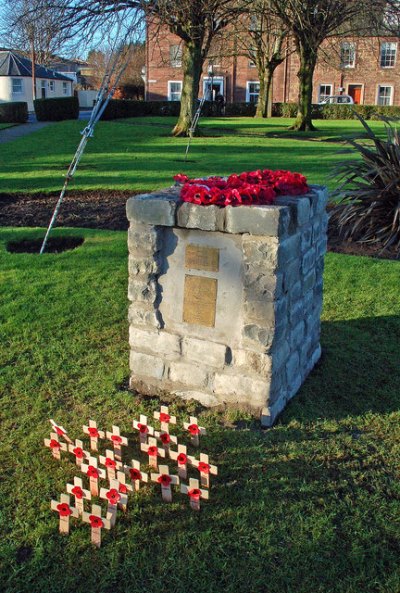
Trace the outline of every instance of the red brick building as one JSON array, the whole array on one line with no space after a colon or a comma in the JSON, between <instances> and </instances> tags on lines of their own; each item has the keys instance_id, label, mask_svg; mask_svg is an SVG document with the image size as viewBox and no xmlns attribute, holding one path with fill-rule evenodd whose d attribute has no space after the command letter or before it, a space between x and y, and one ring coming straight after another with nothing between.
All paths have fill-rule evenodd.
<instances>
[{"instance_id":1,"label":"red brick building","mask_svg":"<svg viewBox=\"0 0 400 593\"><path fill-rule=\"evenodd\" d=\"M400 75L399 40L395 37L353 37L332 39L326 42L321 50L314 77L313 103L318 103L326 96L340 94L350 94L356 103L363 104L400 105ZM145 86L147 100L180 100L183 76L181 67L182 43L180 39L168 31L158 31L157 34L148 34L147 38ZM253 63L244 56L230 56L217 59L213 58L212 81L214 96L218 93L222 94L227 102L256 102L259 88L257 71ZM288 50L285 61L276 69L273 88L273 102L296 102L298 91L297 73L299 65L297 54ZM200 96L209 89L210 82L209 63L206 62L200 84Z\"/></svg>"}]
</instances>

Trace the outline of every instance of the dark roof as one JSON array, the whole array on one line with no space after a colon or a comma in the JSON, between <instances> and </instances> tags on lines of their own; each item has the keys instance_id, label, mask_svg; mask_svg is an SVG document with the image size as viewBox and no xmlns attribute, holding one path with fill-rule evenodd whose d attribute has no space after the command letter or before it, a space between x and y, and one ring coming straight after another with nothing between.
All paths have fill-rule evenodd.
<instances>
[{"instance_id":1,"label":"dark roof","mask_svg":"<svg viewBox=\"0 0 400 593\"><path fill-rule=\"evenodd\" d=\"M32 61L13 51L0 51L0 76L11 76L16 77L20 76L27 77L32 77ZM41 78L67 81L71 82L71 78L68 77L37 64L35 66L35 74L37 78Z\"/></svg>"}]
</instances>

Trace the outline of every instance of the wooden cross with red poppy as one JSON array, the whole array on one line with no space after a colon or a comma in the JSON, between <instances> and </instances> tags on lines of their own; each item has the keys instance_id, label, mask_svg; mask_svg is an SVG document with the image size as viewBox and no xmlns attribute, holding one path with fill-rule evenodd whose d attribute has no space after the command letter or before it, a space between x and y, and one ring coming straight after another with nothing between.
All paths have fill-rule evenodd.
<instances>
[{"instance_id":1,"label":"wooden cross with red poppy","mask_svg":"<svg viewBox=\"0 0 400 593\"><path fill-rule=\"evenodd\" d=\"M108 530L111 529L111 523L109 518L103 518L101 515L101 506L97 505L92 505L91 513L84 512L82 518L85 523L89 523L91 527L91 541L98 549L101 545L101 531L103 528Z\"/></svg>"},{"instance_id":2,"label":"wooden cross with red poppy","mask_svg":"<svg viewBox=\"0 0 400 593\"><path fill-rule=\"evenodd\" d=\"M67 431L61 426L56 423L53 419L49 419L50 422L53 430L56 434L64 439L67 443L72 444L72 440L70 438L67 434Z\"/></svg>"},{"instance_id":3,"label":"wooden cross with red poppy","mask_svg":"<svg viewBox=\"0 0 400 593\"><path fill-rule=\"evenodd\" d=\"M98 439L104 439L105 435L104 431L99 430L95 421L89 419L89 426L84 425L83 428L84 433L89 435L90 439L90 447L92 451L98 451Z\"/></svg>"},{"instance_id":4,"label":"wooden cross with red poppy","mask_svg":"<svg viewBox=\"0 0 400 593\"><path fill-rule=\"evenodd\" d=\"M106 474L105 470L98 468L98 463L97 458L89 456L87 464L82 463L81 467L81 471L89 477L90 481L90 491L93 496L98 496L99 492L99 488L98 483L99 478L104 479L106 478Z\"/></svg>"},{"instance_id":5,"label":"wooden cross with red poppy","mask_svg":"<svg viewBox=\"0 0 400 593\"><path fill-rule=\"evenodd\" d=\"M199 447L199 435L206 435L206 429L198 425L197 417L190 417L189 423L184 422L184 428L190 433L191 437L191 441L194 446Z\"/></svg>"},{"instance_id":6,"label":"wooden cross with red poppy","mask_svg":"<svg viewBox=\"0 0 400 593\"><path fill-rule=\"evenodd\" d=\"M133 428L139 431L140 439L140 443L146 443L147 441L148 436L152 436L154 434L154 430L147 422L147 416L143 415L140 415L140 419L139 422L135 420L133 420Z\"/></svg>"},{"instance_id":7,"label":"wooden cross with red poppy","mask_svg":"<svg viewBox=\"0 0 400 593\"><path fill-rule=\"evenodd\" d=\"M201 453L198 461L195 457L189 456L190 463L193 467L197 468L200 473L201 486L205 488L210 488L210 480L209 475L218 475L218 470L216 466L209 464L209 457L207 454Z\"/></svg>"},{"instance_id":8,"label":"wooden cross with red poppy","mask_svg":"<svg viewBox=\"0 0 400 593\"><path fill-rule=\"evenodd\" d=\"M166 454L164 450L157 447L157 442L156 438L149 437L148 443L141 443L140 447L142 451L148 454L149 460L149 465L157 469L158 465L157 457L159 456L164 458Z\"/></svg>"},{"instance_id":9,"label":"wooden cross with red poppy","mask_svg":"<svg viewBox=\"0 0 400 593\"><path fill-rule=\"evenodd\" d=\"M117 511L117 507L120 505L126 509L128 498L126 494L120 493L120 483L116 480L110 480L110 489L101 488L100 493L100 498L108 501L107 516L110 520L112 528L116 524Z\"/></svg>"},{"instance_id":10,"label":"wooden cross with red poppy","mask_svg":"<svg viewBox=\"0 0 400 593\"><path fill-rule=\"evenodd\" d=\"M74 484L67 483L67 492L75 497L75 506L79 514L83 516L84 508L84 500L91 500L91 493L87 490L83 488L83 483L82 478L74 477Z\"/></svg>"},{"instance_id":11,"label":"wooden cross with red poppy","mask_svg":"<svg viewBox=\"0 0 400 593\"><path fill-rule=\"evenodd\" d=\"M179 476L170 475L168 466L160 465L159 468L159 473L151 473L151 479L153 482L157 482L161 485L161 489L162 497L165 502L172 502L172 492L171 485L179 485Z\"/></svg>"},{"instance_id":12,"label":"wooden cross with red poppy","mask_svg":"<svg viewBox=\"0 0 400 593\"><path fill-rule=\"evenodd\" d=\"M128 438L121 436L119 427L112 425L112 432L108 431L106 433L106 437L112 442L114 449L115 459L122 462L122 446L128 446Z\"/></svg>"},{"instance_id":13,"label":"wooden cross with red poppy","mask_svg":"<svg viewBox=\"0 0 400 593\"><path fill-rule=\"evenodd\" d=\"M133 488L132 484L127 484L126 481L126 476L124 472L125 471L118 471L117 474L117 480L119 483L119 492L122 494L128 494L128 492L132 492ZM121 504L121 507L124 512L126 511L127 504Z\"/></svg>"},{"instance_id":14,"label":"wooden cross with red poppy","mask_svg":"<svg viewBox=\"0 0 400 593\"><path fill-rule=\"evenodd\" d=\"M154 412L154 418L161 423L161 432L169 433L169 424L176 424L176 417L169 414L169 410L168 406L161 406L160 411Z\"/></svg>"},{"instance_id":15,"label":"wooden cross with red poppy","mask_svg":"<svg viewBox=\"0 0 400 593\"><path fill-rule=\"evenodd\" d=\"M60 460L61 458L61 451L67 452L68 448L67 444L60 442L59 437L57 433L50 433L50 439L44 439L45 446L50 448L53 456L55 459Z\"/></svg>"},{"instance_id":16,"label":"wooden cross with red poppy","mask_svg":"<svg viewBox=\"0 0 400 593\"><path fill-rule=\"evenodd\" d=\"M70 506L70 496L67 494L61 494L60 501L51 500L51 510L59 512L59 532L64 534L68 534L69 532L70 517L78 518L79 514L78 510L75 508Z\"/></svg>"},{"instance_id":17,"label":"wooden cross with red poppy","mask_svg":"<svg viewBox=\"0 0 400 593\"><path fill-rule=\"evenodd\" d=\"M148 474L141 471L141 465L139 461L132 459L131 462L131 466L124 466L124 470L127 475L129 475L131 481L134 489L137 491L140 489L140 482L148 483Z\"/></svg>"},{"instance_id":18,"label":"wooden cross with red poppy","mask_svg":"<svg viewBox=\"0 0 400 593\"><path fill-rule=\"evenodd\" d=\"M187 446L179 444L177 450L177 451L170 450L169 455L171 459L177 462L178 466L178 475L180 479L187 479L187 465L190 461L187 455Z\"/></svg>"},{"instance_id":19,"label":"wooden cross with red poppy","mask_svg":"<svg viewBox=\"0 0 400 593\"><path fill-rule=\"evenodd\" d=\"M193 510L200 511L200 499L209 499L209 494L207 490L201 489L199 487L199 481L190 477L189 485L183 484L182 483L180 487L181 493L189 495L190 501L190 505Z\"/></svg>"},{"instance_id":20,"label":"wooden cross with red poppy","mask_svg":"<svg viewBox=\"0 0 400 593\"><path fill-rule=\"evenodd\" d=\"M87 451L83 449L83 443L81 440L75 439L75 443L72 443L68 445L68 449L70 453L71 453L75 456L76 464L80 469L83 460L88 458L91 455Z\"/></svg>"},{"instance_id":21,"label":"wooden cross with red poppy","mask_svg":"<svg viewBox=\"0 0 400 593\"><path fill-rule=\"evenodd\" d=\"M116 460L114 455L114 451L110 450L106 450L105 456L99 455L99 461L101 465L105 466L107 474L108 480L116 480L116 471L121 469L123 466L121 462Z\"/></svg>"},{"instance_id":22,"label":"wooden cross with red poppy","mask_svg":"<svg viewBox=\"0 0 400 593\"><path fill-rule=\"evenodd\" d=\"M161 441L163 448L167 456L170 456L170 445L171 443L176 445L177 443L177 437L169 434L168 432L159 431L155 431L154 436L160 441Z\"/></svg>"}]
</instances>

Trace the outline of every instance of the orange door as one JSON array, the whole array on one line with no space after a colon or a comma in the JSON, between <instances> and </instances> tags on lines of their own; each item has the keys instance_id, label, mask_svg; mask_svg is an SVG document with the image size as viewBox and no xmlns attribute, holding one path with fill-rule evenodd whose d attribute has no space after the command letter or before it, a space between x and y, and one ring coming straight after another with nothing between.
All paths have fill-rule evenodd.
<instances>
[{"instance_id":1,"label":"orange door","mask_svg":"<svg viewBox=\"0 0 400 593\"><path fill-rule=\"evenodd\" d=\"M352 97L355 104L360 104L361 102L362 85L349 85L348 90L348 94Z\"/></svg>"}]
</instances>

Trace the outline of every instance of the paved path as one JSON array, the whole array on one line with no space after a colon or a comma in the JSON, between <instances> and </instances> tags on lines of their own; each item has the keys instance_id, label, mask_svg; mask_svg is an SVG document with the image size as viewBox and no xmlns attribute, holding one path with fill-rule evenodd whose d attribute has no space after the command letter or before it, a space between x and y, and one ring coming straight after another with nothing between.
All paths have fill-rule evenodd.
<instances>
[{"instance_id":1,"label":"paved path","mask_svg":"<svg viewBox=\"0 0 400 593\"><path fill-rule=\"evenodd\" d=\"M27 135L49 125L52 122L40 122L36 123L30 123L22 124L0 130L0 144L6 143L16 139Z\"/></svg>"}]
</instances>

